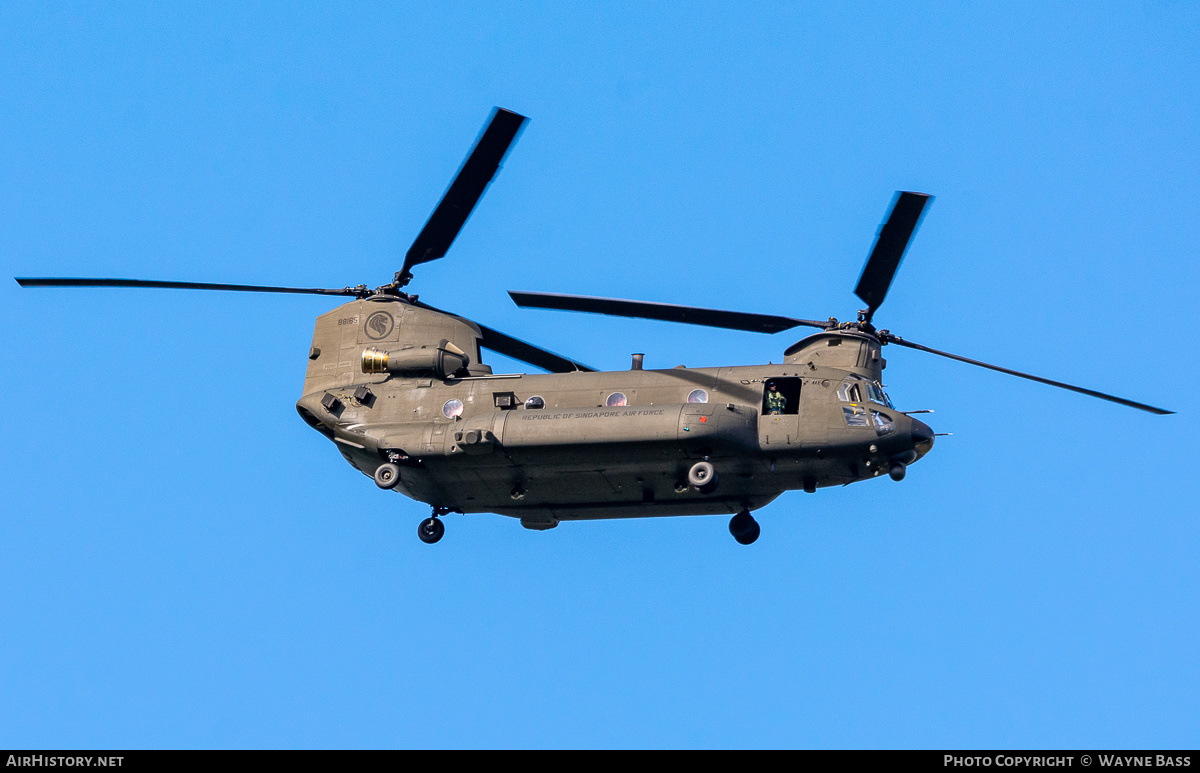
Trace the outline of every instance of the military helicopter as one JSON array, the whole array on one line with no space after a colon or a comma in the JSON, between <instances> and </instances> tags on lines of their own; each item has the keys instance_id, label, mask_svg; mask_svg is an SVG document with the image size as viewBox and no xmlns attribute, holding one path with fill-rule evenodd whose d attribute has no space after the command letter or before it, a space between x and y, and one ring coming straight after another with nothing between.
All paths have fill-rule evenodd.
<instances>
[{"instance_id":1,"label":"military helicopter","mask_svg":"<svg viewBox=\"0 0 1200 773\"><path fill-rule=\"evenodd\" d=\"M886 474L897 481L934 446L935 432L912 414L895 409L882 386L885 344L914 349L1158 414L1171 411L929 348L874 326L873 321L931 197L914 191L897 193L854 291L865 306L854 321L816 320L618 299L510 291L519 307L586 312L769 333L805 326L819 331L785 348L781 364L645 370L637 353L627 371L603 372L423 302L407 291L414 267L444 256L494 176L527 119L498 107L389 284L328 289L101 278L17 278L22 287L129 287L315 294L355 298L317 318L298 413L306 423L329 439L347 461L382 488L430 505L433 513L418 524L419 539L432 544L443 538L445 514L491 512L518 518L525 528L544 531L570 520L713 514L730 514L729 531L740 544L752 544L761 530L751 513L788 491L840 486ZM548 372L495 374L481 359L481 349L493 350Z\"/></svg>"}]
</instances>

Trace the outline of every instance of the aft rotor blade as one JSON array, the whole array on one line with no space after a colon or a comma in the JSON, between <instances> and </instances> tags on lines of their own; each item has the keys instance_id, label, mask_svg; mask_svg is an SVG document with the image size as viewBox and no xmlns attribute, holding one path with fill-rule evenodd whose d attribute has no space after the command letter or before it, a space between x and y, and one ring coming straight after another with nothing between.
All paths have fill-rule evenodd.
<instances>
[{"instance_id":1,"label":"aft rotor blade","mask_svg":"<svg viewBox=\"0 0 1200 773\"><path fill-rule=\"evenodd\" d=\"M1009 369L938 350L902 339L882 330L880 338L886 342L930 353L995 371L1083 394L1126 406L1160 415L1168 415L1174 412L1101 392Z\"/></svg>"},{"instance_id":2,"label":"aft rotor blade","mask_svg":"<svg viewBox=\"0 0 1200 773\"><path fill-rule=\"evenodd\" d=\"M444 256L494 176L525 121L526 117L501 108L496 108L483 132L424 227L408 251L402 268L396 278L401 287L411 278L411 268L418 264L438 259Z\"/></svg>"},{"instance_id":3,"label":"aft rotor blade","mask_svg":"<svg viewBox=\"0 0 1200 773\"><path fill-rule=\"evenodd\" d=\"M517 360L533 365L549 372L560 373L578 371L593 372L595 369L581 363L476 323L483 335L481 346Z\"/></svg>"},{"instance_id":4,"label":"aft rotor blade","mask_svg":"<svg viewBox=\"0 0 1200 773\"><path fill-rule=\"evenodd\" d=\"M693 307L670 304L573 295L509 291L509 295L519 307L574 311L675 322L763 333L775 333L802 325L825 329L828 323L818 321L797 319L781 316Z\"/></svg>"},{"instance_id":5,"label":"aft rotor blade","mask_svg":"<svg viewBox=\"0 0 1200 773\"><path fill-rule=\"evenodd\" d=\"M550 372L558 373L579 371L593 372L595 369L579 362L484 326L476 322L468 320L482 332L480 343L483 347ZM458 316L449 312L415 299L413 303L419 307L450 316Z\"/></svg>"},{"instance_id":6,"label":"aft rotor blade","mask_svg":"<svg viewBox=\"0 0 1200 773\"><path fill-rule=\"evenodd\" d=\"M121 287L177 289L283 293L358 296L366 295L368 291L363 287L353 288L349 287L332 289L320 288L306 288L210 283L104 278L16 278L17 283L23 287Z\"/></svg>"},{"instance_id":7,"label":"aft rotor blade","mask_svg":"<svg viewBox=\"0 0 1200 773\"><path fill-rule=\"evenodd\" d=\"M871 254L861 275L855 293L868 307L865 321L869 322L875 311L882 303L912 237L932 196L913 192L899 192L884 223L881 227Z\"/></svg>"}]
</instances>

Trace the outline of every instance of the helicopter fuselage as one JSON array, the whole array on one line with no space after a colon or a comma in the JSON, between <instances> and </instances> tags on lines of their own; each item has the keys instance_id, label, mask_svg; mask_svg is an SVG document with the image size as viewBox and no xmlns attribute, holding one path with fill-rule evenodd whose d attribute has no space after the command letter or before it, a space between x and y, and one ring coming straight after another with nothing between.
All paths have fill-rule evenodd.
<instances>
[{"instance_id":1,"label":"helicopter fuselage","mask_svg":"<svg viewBox=\"0 0 1200 773\"><path fill-rule=\"evenodd\" d=\"M891 407L879 384L883 363L878 339L860 331L825 331L789 347L781 364L726 367L498 375L479 362L478 328L468 321L385 295L348 303L317 319L303 398L296 405L303 419L331 439L348 462L368 476L388 462L401 467L394 489L443 512L491 512L517 517L529 528L551 528L562 520L729 513L758 509L788 490L808 490L869 479L916 461L933 446L930 428ZM436 351L463 352L468 363L451 373L438 372ZM689 484L689 472L698 462L709 462L715 475L704 486ZM385 351L400 365L387 372L371 365Z\"/></svg>"},{"instance_id":2,"label":"helicopter fuselage","mask_svg":"<svg viewBox=\"0 0 1200 773\"><path fill-rule=\"evenodd\" d=\"M513 111L497 108L388 285L321 288L93 277L17 277L22 287L130 287L351 296L357 299L317 318L299 410L302 419L334 442L348 462L384 489L395 490L434 507L417 531L422 542L437 543L445 531L439 516L451 512L493 512L516 517L529 529L548 529L563 520L730 513L729 532L740 544L753 544L761 532L751 513L786 491L842 485L887 474L895 480L933 447L934 433L926 424L894 409L882 388L883 344L913 349L1159 415L1170 410L942 351L874 327L873 322L932 195L898 190L853 292L864 305L851 323L645 301L510 290L517 306L681 323L773 334L801 326L822 330L786 348L781 364L646 371L638 354L627 371L596 372L577 361L428 305L405 291L417 266L444 257L497 171L526 119ZM483 347L550 372L546 375L496 374L480 359Z\"/></svg>"}]
</instances>

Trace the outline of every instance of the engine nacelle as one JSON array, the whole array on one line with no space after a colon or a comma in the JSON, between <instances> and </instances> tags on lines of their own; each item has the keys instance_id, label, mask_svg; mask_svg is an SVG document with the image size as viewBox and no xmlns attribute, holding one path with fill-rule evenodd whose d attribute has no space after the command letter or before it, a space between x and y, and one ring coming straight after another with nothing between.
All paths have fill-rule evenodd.
<instances>
[{"instance_id":1,"label":"engine nacelle","mask_svg":"<svg viewBox=\"0 0 1200 773\"><path fill-rule=\"evenodd\" d=\"M362 354L362 371L368 374L391 373L413 374L424 373L433 373L438 379L444 379L467 366L470 361L469 356L449 340L444 339L436 345L428 345L417 347L411 347L389 352L383 352L373 347L365 349Z\"/></svg>"}]
</instances>

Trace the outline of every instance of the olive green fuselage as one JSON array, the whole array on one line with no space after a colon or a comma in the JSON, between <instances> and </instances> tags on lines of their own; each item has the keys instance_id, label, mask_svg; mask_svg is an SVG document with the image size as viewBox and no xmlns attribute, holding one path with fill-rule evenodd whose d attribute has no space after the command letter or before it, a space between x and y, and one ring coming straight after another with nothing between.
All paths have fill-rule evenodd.
<instances>
[{"instance_id":1,"label":"olive green fuselage","mask_svg":"<svg viewBox=\"0 0 1200 773\"><path fill-rule=\"evenodd\" d=\"M479 361L478 328L468 321L391 298L370 298L348 303L318 319L299 414L330 439L352 465L368 475L390 460L402 468L397 491L439 509L466 512L492 512L517 517L529 528L547 528L574 519L730 513L761 508L785 491L840 485L884 474L893 462L911 463L930 449L933 435L926 426L891 408L878 385L884 363L877 338L857 330L816 333L788 349L782 364L709 368L495 375ZM470 357L468 366L444 377L433 369L364 374L363 349L391 350L399 361L416 362L419 358L400 355L423 346L431 350L439 345ZM706 459L716 468L716 486L688 486L688 469ZM766 397L772 383L785 405Z\"/></svg>"}]
</instances>

